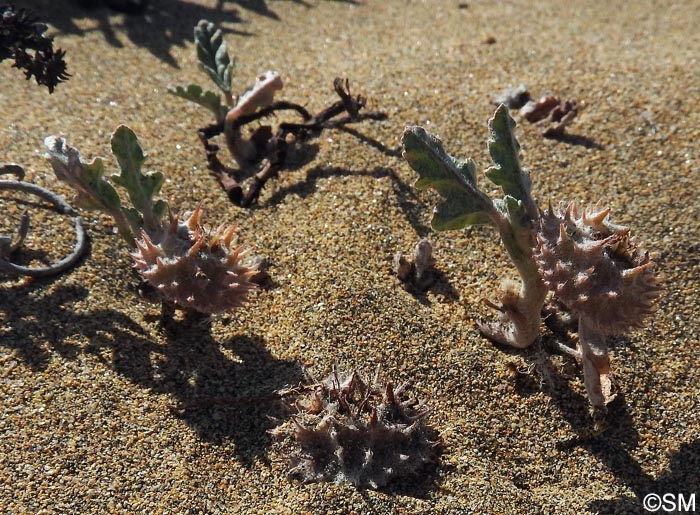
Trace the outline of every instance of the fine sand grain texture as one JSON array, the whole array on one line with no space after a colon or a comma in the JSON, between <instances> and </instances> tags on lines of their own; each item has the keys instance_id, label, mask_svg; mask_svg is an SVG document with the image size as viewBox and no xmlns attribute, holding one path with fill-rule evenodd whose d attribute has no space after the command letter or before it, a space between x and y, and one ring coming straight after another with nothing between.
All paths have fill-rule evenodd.
<instances>
[{"instance_id":1,"label":"fine sand grain texture","mask_svg":"<svg viewBox=\"0 0 700 515\"><path fill-rule=\"evenodd\" d=\"M74 76L50 95L4 61L0 66L0 161L22 164L29 180L72 198L70 190L56 180L43 156L43 138L56 133L78 147L85 158L103 155L114 173L108 138L118 124L128 124L149 154L146 169L163 171L167 179L161 194L178 210L191 210L200 200L209 225L238 222L245 240L270 263L271 284L257 292L247 308L208 320L181 316L161 325L159 308L138 296L139 281L125 247L106 216L83 212L91 242L89 255L76 269L49 281L0 277L0 513L297 514L644 513L640 501L649 493L695 494L695 509L700 512L700 322L700 222L700 60L700 2L605 1L572 3L512 1L225 1L153 0L146 15L127 17L101 7L85 10L66 0L20 0L48 21ZM439 234L430 229L431 211L439 196L412 188L417 176L396 153L405 124L419 124L440 135L449 151L488 167L487 121L494 111L493 96L523 82L534 96L551 93L587 104L563 141L543 139L534 125L520 120L516 131L540 206L574 198L585 203L604 199L612 208L612 221L630 225L656 259L666 282L657 313L643 329L610 340L619 396L609 407L607 430L594 434L579 363L539 348L519 352L490 343L477 332L474 321L495 316L479 299L493 296L500 281L514 273L494 231L486 226ZM372 372L377 365L397 383L410 381L410 391L433 409L426 421L440 434L442 453L438 466L376 492L342 484L303 484L287 477L289 441L276 442L266 433L284 413L271 400L237 405L226 400L256 397L303 381L305 369L320 378L336 363ZM263 70L278 70L286 84L281 96L317 111L334 101L333 77L350 77L352 90L369 98L369 107L389 113L388 121L353 126L357 134L326 131L298 154L299 166L268 183L254 209L235 208L209 174L196 129L211 122L207 111L165 93L169 85L209 82L197 67L191 33L201 17L221 24L236 62L234 90L242 93ZM394 252L408 252L422 236L432 239L441 280L422 296L411 295L390 271ZM57 259L71 249L70 220L30 206L33 226L22 258ZM2 233L15 226L23 208L2 191Z\"/></svg>"}]
</instances>

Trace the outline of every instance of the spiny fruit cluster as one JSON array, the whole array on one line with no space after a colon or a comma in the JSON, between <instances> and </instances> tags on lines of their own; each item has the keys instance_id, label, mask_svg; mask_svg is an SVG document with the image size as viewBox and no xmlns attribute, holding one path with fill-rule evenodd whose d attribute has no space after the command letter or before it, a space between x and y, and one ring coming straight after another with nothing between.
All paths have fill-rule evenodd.
<instances>
[{"instance_id":1,"label":"spiny fruit cluster","mask_svg":"<svg viewBox=\"0 0 700 515\"><path fill-rule=\"evenodd\" d=\"M163 225L160 230L150 234L142 230L140 239L135 240L136 249L132 254L136 268L145 280L154 287L169 301L181 308L208 314L229 311L243 305L249 292L258 286L250 280L258 273L257 267L244 261L249 252L244 245L237 245L236 225L227 228L223 225L211 233L206 232L200 223L201 213L199 205L188 219L181 224L178 217L172 217L169 223Z\"/></svg>"},{"instance_id":2,"label":"spiny fruit cluster","mask_svg":"<svg viewBox=\"0 0 700 515\"><path fill-rule=\"evenodd\" d=\"M367 383L357 371L344 373L334 370L327 378L315 384L306 398L298 400L295 405L299 413L294 418L295 427L293 434L301 450L293 457L290 475L306 482L331 481L338 483L345 482L361 487L380 488L391 480L413 475L427 464L437 460L436 442L430 438L432 431L423 423L427 410L421 408L414 399L402 400L405 384L395 389L391 382L380 380L378 370Z\"/></svg>"},{"instance_id":3,"label":"spiny fruit cluster","mask_svg":"<svg viewBox=\"0 0 700 515\"><path fill-rule=\"evenodd\" d=\"M635 243L627 227L613 224L608 220L610 209L602 208L600 204L581 210L572 202L565 206L561 204L555 211L550 207L540 219L534 256L545 284L573 314L590 319L603 334L619 334L629 329L642 327L644 318L651 314L660 289L654 273L655 263Z\"/></svg>"},{"instance_id":4,"label":"spiny fruit cluster","mask_svg":"<svg viewBox=\"0 0 700 515\"><path fill-rule=\"evenodd\" d=\"M50 161L58 178L72 187L77 193L75 200L77 206L105 212L113 218L123 239L131 248L136 268L145 280L159 292L163 301L182 309L208 314L228 311L242 305L250 291L256 288L250 279L258 273L258 265L247 259L247 252L243 246L237 244L236 227L222 225L210 234L201 224L201 212L199 206L182 224L177 216L172 215L166 202L156 198L164 181L163 175L158 172L141 172L146 157L134 132L126 126L119 126L112 136L112 149L121 169L121 174L110 176L111 182L104 175L104 162L98 158L86 163L81 158L77 149L68 146L62 138L50 137L46 140ZM132 206L125 206L112 182L125 189ZM164 220L167 212L169 221Z\"/></svg>"},{"instance_id":5,"label":"spiny fruit cluster","mask_svg":"<svg viewBox=\"0 0 700 515\"><path fill-rule=\"evenodd\" d=\"M653 310L660 288L654 269L655 263L635 243L628 228L608 222L609 210L598 204L580 211L574 202L542 212L532 196L530 173L520 165L520 146L514 134L515 122L502 103L490 121L488 146L494 165L486 170L485 176L503 190L503 199L491 199L478 185L475 162L471 160L456 159L445 151L440 140L419 127L408 127L403 136L404 157L420 176L415 185L420 188L435 188L444 200L435 210L432 225L437 230L457 229L476 224L490 224L498 231L502 241L521 278L521 284L508 283L508 287L498 293L498 303L487 301L488 305L500 311L498 320L478 323L480 330L491 340L519 348L527 348L540 337L543 307L550 292L578 321L578 345L576 350L560 345L559 349L582 360L587 393L594 408L602 408L613 399L611 366L605 337L642 326L643 321Z\"/></svg>"}]
</instances>

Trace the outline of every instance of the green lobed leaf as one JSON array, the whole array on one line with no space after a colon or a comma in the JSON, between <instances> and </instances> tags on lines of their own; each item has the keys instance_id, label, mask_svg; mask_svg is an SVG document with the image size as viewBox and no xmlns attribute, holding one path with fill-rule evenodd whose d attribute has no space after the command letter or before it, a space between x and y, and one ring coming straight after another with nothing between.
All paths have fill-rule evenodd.
<instances>
[{"instance_id":1,"label":"green lobed leaf","mask_svg":"<svg viewBox=\"0 0 700 515\"><path fill-rule=\"evenodd\" d=\"M151 172L143 174L141 170L145 157L136 135L128 126L120 125L113 134L111 141L112 150L118 161L121 171L120 175L114 175L110 178L117 184L125 188L134 207L141 213L152 211L153 197L159 192L164 180L163 174L159 172Z\"/></svg>"},{"instance_id":2,"label":"green lobed leaf","mask_svg":"<svg viewBox=\"0 0 700 515\"><path fill-rule=\"evenodd\" d=\"M489 121L489 135L488 146L494 165L486 170L485 174L492 182L501 187L504 193L522 202L530 216L535 218L537 214L536 206L531 196L531 182L528 172L521 168L519 157L520 146L514 134L516 123L510 115L507 107L501 103L494 115Z\"/></svg>"},{"instance_id":3,"label":"green lobed leaf","mask_svg":"<svg viewBox=\"0 0 700 515\"><path fill-rule=\"evenodd\" d=\"M432 222L433 228L437 230L459 229L469 225L491 223L489 212L494 208L491 200L477 187L475 162L471 159L463 160L456 159L445 151L440 140L420 127L411 126L406 128L402 140L403 156L409 164L420 176L415 186L420 189L434 188L445 200L436 207Z\"/></svg>"},{"instance_id":4,"label":"green lobed leaf","mask_svg":"<svg viewBox=\"0 0 700 515\"><path fill-rule=\"evenodd\" d=\"M110 183L104 178L104 161L99 157L86 164L81 158L78 150L67 145L64 139L51 136L45 139L45 145L48 150L48 157L58 179L69 184L76 192L76 204L87 209L101 210L111 214L119 210L121 206L119 195Z\"/></svg>"},{"instance_id":5,"label":"green lobed leaf","mask_svg":"<svg viewBox=\"0 0 700 515\"><path fill-rule=\"evenodd\" d=\"M174 88L168 88L168 93L193 102L206 108L212 111L218 120L223 119L228 108L222 105L221 100L219 95L211 91L205 90L200 86L195 84L191 84L186 87L178 86Z\"/></svg>"},{"instance_id":6,"label":"green lobed leaf","mask_svg":"<svg viewBox=\"0 0 700 515\"><path fill-rule=\"evenodd\" d=\"M226 94L230 95L231 91L231 79L234 63L229 57L226 44L223 40L222 32L212 23L206 20L200 20L194 29L194 37L197 55L201 66L218 87Z\"/></svg>"},{"instance_id":7,"label":"green lobed leaf","mask_svg":"<svg viewBox=\"0 0 700 515\"><path fill-rule=\"evenodd\" d=\"M158 219L162 219L162 218L168 210L168 206L167 202L161 199L161 200L156 201L153 205L153 210L154 214Z\"/></svg>"}]
</instances>

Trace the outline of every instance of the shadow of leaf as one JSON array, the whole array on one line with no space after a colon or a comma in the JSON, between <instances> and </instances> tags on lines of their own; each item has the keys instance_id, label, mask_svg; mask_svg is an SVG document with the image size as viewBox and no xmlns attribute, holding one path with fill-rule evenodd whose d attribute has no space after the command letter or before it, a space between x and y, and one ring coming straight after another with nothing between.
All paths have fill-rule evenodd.
<instances>
[{"instance_id":1,"label":"shadow of leaf","mask_svg":"<svg viewBox=\"0 0 700 515\"><path fill-rule=\"evenodd\" d=\"M583 135L565 133L561 135L545 136L549 139L576 146L582 146L588 149L604 150L605 147L591 138Z\"/></svg>"}]
</instances>

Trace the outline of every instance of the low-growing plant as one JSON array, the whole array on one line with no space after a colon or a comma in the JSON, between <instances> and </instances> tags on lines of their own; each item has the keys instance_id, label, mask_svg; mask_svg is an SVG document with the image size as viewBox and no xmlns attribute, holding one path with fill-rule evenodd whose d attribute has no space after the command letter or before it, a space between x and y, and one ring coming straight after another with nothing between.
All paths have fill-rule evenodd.
<instances>
[{"instance_id":1,"label":"low-growing plant","mask_svg":"<svg viewBox=\"0 0 700 515\"><path fill-rule=\"evenodd\" d=\"M407 479L421 472L424 467L438 460L438 448L435 433L425 422L427 411L417 400L405 397L406 384L396 387L389 381L381 380L378 369L371 377L364 377L357 371L344 372L334 368L329 376L305 388L291 404L297 412L292 418L293 428L286 430L280 427L271 431L276 436L291 434L298 446L297 451L291 458L290 476L306 482L321 482L349 483L359 487L381 488L389 483Z\"/></svg>"},{"instance_id":2,"label":"low-growing plant","mask_svg":"<svg viewBox=\"0 0 700 515\"><path fill-rule=\"evenodd\" d=\"M216 122L197 131L206 151L209 169L234 204L247 208L257 200L266 182L288 166L290 140L298 144L319 136L324 129L339 129L349 124L366 120L383 120L387 116L383 113L374 111L360 112L366 106L366 99L360 95L354 96L350 93L349 81L335 78L334 89L340 99L314 116L302 105L286 101L274 101L275 94L282 89L283 85L280 75L272 70L260 75L254 85L236 99L232 92L232 75L235 61L230 57L221 31L211 22L202 19L194 29L194 38L200 66L219 89L223 95L207 90L196 84L171 88L169 92L207 108L214 114ZM251 131L243 131L246 126L285 111L291 111L302 119L296 122L281 122L275 130L269 125L260 125ZM218 158L219 147L210 140L222 133L231 154L239 166L238 170L225 166ZM245 195L241 183L244 172L254 167L260 168L252 174L251 184Z\"/></svg>"},{"instance_id":3,"label":"low-growing plant","mask_svg":"<svg viewBox=\"0 0 700 515\"><path fill-rule=\"evenodd\" d=\"M434 188L445 200L435 208L432 225L435 230L460 229L470 225L487 224L495 227L521 278L520 283L508 282L499 293L498 303L486 299L486 304L500 312L498 321L478 322L480 331L491 340L518 348L525 348L533 344L540 335L543 307L550 291L578 322L578 350L560 344L562 350L582 360L587 393L594 408L603 408L613 398L610 365L606 336L624 332L633 327L639 327L652 310L661 289L654 274L654 262L634 241L629 228L612 224L608 219L610 210L600 204L581 210L573 202L542 212L532 196L530 174L520 166L519 145L514 133L515 123L505 106L501 104L489 122L488 148L494 164L485 171L486 178L503 190L503 199L492 199L477 186L476 163L472 159L460 160L446 153L440 140L420 127L407 127L403 137L404 157L420 177L416 184L419 189Z\"/></svg>"},{"instance_id":4,"label":"low-growing plant","mask_svg":"<svg viewBox=\"0 0 700 515\"><path fill-rule=\"evenodd\" d=\"M426 239L421 239L416 245L410 257L405 257L402 252L397 252L394 256L393 265L393 269L396 275L408 289L417 292L425 292L436 280L436 275L434 267L435 261L432 255L433 249L431 242Z\"/></svg>"},{"instance_id":5,"label":"low-growing plant","mask_svg":"<svg viewBox=\"0 0 700 515\"><path fill-rule=\"evenodd\" d=\"M104 212L112 217L123 240L129 245L136 268L146 282L156 289L164 302L179 308L208 314L226 311L243 305L248 293L257 287L250 279L258 273L257 265L247 258L248 252L244 246L237 243L236 227L223 224L213 231L205 229L201 223L201 210L199 206L188 216L173 215L166 201L157 198L164 180L161 172L142 172L145 156L137 137L131 129L123 125L116 129L111 138L112 149L121 170L120 174L105 177L105 163L100 157L88 162L83 162L77 149L68 146L63 139L53 136L45 140L49 159L57 177L76 191L75 204L80 207ZM124 204L112 183L122 188L127 194L130 206Z\"/></svg>"}]
</instances>

